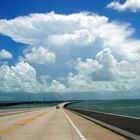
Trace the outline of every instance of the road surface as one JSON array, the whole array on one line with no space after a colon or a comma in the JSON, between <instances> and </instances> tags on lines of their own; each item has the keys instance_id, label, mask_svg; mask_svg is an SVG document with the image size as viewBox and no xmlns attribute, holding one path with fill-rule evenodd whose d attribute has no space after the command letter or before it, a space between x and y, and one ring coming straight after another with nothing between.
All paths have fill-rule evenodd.
<instances>
[{"instance_id":1,"label":"road surface","mask_svg":"<svg viewBox=\"0 0 140 140\"><path fill-rule=\"evenodd\" d=\"M0 119L0 140L87 140L85 139L92 140L125 140L125 138L117 134L113 133L113 132L102 127L79 116L67 110L60 108L62 109L55 109L55 107L49 107L51 108L46 108L32 111L30 112L26 112L18 114L9 115L1 116Z\"/></svg>"}]
</instances>

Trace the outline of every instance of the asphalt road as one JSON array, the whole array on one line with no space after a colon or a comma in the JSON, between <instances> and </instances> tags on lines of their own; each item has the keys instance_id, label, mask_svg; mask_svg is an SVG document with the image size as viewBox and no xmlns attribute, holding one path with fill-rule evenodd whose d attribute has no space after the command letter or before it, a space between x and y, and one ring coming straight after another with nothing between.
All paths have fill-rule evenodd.
<instances>
[{"instance_id":1,"label":"asphalt road","mask_svg":"<svg viewBox=\"0 0 140 140\"><path fill-rule=\"evenodd\" d=\"M85 139L94 140L124 140L125 138L114 133L83 118L71 112L64 109L55 109L55 107L49 107L51 108L46 108L29 112L25 112L23 113L10 115L2 116L0 118L0 140L87 140Z\"/></svg>"},{"instance_id":2,"label":"asphalt road","mask_svg":"<svg viewBox=\"0 0 140 140\"><path fill-rule=\"evenodd\" d=\"M61 109L55 109L54 107L50 107L42 110L35 111L7 116L0 117L0 132L1 140L73 140L79 140L80 138L77 133L69 122L65 115L62 111Z\"/></svg>"}]
</instances>

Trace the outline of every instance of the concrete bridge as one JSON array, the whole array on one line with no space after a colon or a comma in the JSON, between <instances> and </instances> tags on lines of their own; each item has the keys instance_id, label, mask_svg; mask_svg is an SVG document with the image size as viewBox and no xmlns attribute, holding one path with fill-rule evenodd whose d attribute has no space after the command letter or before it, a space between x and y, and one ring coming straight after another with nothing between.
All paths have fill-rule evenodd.
<instances>
[{"instance_id":1,"label":"concrete bridge","mask_svg":"<svg viewBox=\"0 0 140 140\"><path fill-rule=\"evenodd\" d=\"M20 112L19 110L15 110L14 112L5 112L0 114L0 140L124 140L128 139L124 137L115 133L110 130L103 127L70 111L66 109L61 105L60 104L60 109L56 109L56 107L48 107L48 108L24 110L24 112Z\"/></svg>"}]
</instances>

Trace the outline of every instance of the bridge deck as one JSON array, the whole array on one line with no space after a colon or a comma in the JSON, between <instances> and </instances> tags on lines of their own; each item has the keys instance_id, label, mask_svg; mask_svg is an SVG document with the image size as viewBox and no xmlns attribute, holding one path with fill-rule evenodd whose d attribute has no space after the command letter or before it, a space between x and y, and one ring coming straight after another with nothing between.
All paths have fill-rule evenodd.
<instances>
[{"instance_id":1,"label":"bridge deck","mask_svg":"<svg viewBox=\"0 0 140 140\"><path fill-rule=\"evenodd\" d=\"M100 126L81 117L69 111L64 109L65 113L60 109L56 109L53 107L49 108L46 108L46 109L29 112L25 112L20 114L16 114L3 116L0 117L0 139L3 140L81 140L82 136L89 140L93 140L91 139L98 140L124 140L125 138L114 133ZM66 116L67 113L68 119Z\"/></svg>"}]
</instances>

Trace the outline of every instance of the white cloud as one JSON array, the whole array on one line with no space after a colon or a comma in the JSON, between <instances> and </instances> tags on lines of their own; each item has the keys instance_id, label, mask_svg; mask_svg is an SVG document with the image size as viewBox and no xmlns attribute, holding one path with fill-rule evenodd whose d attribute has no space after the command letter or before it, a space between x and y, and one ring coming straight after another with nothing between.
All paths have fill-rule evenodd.
<instances>
[{"instance_id":1,"label":"white cloud","mask_svg":"<svg viewBox=\"0 0 140 140\"><path fill-rule=\"evenodd\" d=\"M140 64L138 63L132 63L125 61L117 61L112 54L110 49L108 48L107 48L103 50L96 55L95 59L89 59L89 58L84 61L83 61L80 59L77 60L76 65L76 69L78 73L74 75L75 74L70 73L68 77L69 89L71 91L76 90L74 91L81 92L88 92L95 91L93 92L117 91L121 92L122 91L127 91L131 90L132 87L135 86L134 81L136 81L138 76L140 73L139 68L140 70Z\"/></svg>"},{"instance_id":2,"label":"white cloud","mask_svg":"<svg viewBox=\"0 0 140 140\"><path fill-rule=\"evenodd\" d=\"M16 65L11 67L4 65L0 67L0 90L14 92L14 91L37 92L98 92L105 91L109 92L118 91L116 92L124 91L128 91L139 86L139 85L135 82L139 80L140 70L140 40L133 38L134 29L129 26L131 25L118 22L110 22L108 18L104 16L100 16L92 13L81 13L66 15L52 13L46 14L31 14L27 16L19 17L9 20L0 20L0 33L11 37L14 41L24 43L30 46L32 50L24 52L24 56L22 59L28 63L21 62ZM69 61L70 68L68 69L73 70L67 77L56 78L52 76L48 75L44 75L40 76L36 71L30 64L49 64L55 62L55 56L54 51L59 57L57 63L54 67L52 73L57 73L57 67L59 67L58 73L64 73L66 68L64 67L65 65L61 58L65 57L65 54L63 53L66 50L70 50L69 53L73 52L73 54L69 54L70 56L71 62ZM94 47L97 52L93 52L93 54L96 54L95 58L87 57L90 50L89 47ZM81 53L86 59L80 58L73 62L73 58L81 57ZM89 51L78 52L82 50L89 49ZM49 66L48 71L52 71ZM47 67L46 69L43 71L47 71ZM72 67L73 63L75 65ZM58 55L59 52L62 52ZM97 51L102 50L99 52Z\"/></svg>"},{"instance_id":3,"label":"white cloud","mask_svg":"<svg viewBox=\"0 0 140 140\"><path fill-rule=\"evenodd\" d=\"M37 48L32 48L31 52L26 53L23 59L22 57L22 60L24 60L28 62L28 63L37 64L46 64L55 63L55 55L52 51L51 53L47 48L39 47L40 48L35 47Z\"/></svg>"},{"instance_id":4,"label":"white cloud","mask_svg":"<svg viewBox=\"0 0 140 140\"><path fill-rule=\"evenodd\" d=\"M60 34L54 35L49 36L48 40L50 44L52 44L54 46L66 46L64 45L70 46L74 46L85 47L85 46L94 44L95 40L95 36L94 35L90 35L92 34L87 30L77 30L79 31L74 31L74 32L70 34L68 33L64 34Z\"/></svg>"},{"instance_id":5,"label":"white cloud","mask_svg":"<svg viewBox=\"0 0 140 140\"><path fill-rule=\"evenodd\" d=\"M125 1L122 5L119 0L116 0L107 5L107 8L111 8L116 10L121 11L129 10L133 12L137 12L140 11L140 0L125 0Z\"/></svg>"},{"instance_id":6,"label":"white cloud","mask_svg":"<svg viewBox=\"0 0 140 140\"><path fill-rule=\"evenodd\" d=\"M138 82L140 78L139 76L140 74L140 65L137 61L137 63L133 63L125 61L118 61L112 54L111 49L107 48L98 53L95 58L96 59L87 58L84 62L82 59L78 58L74 66L77 72L77 74L69 73L68 78L64 77L63 83L60 83L63 81L60 81L53 79L48 75L42 75L38 77L37 78L36 70L30 65L28 63L20 62L15 66L10 67L6 65L2 65L0 68L0 91L5 92L18 92L43 93L54 92L58 93L75 92L94 92L98 93L102 92L128 92L133 89L135 89L132 91L139 90L139 85L135 83Z\"/></svg>"},{"instance_id":7,"label":"white cloud","mask_svg":"<svg viewBox=\"0 0 140 140\"><path fill-rule=\"evenodd\" d=\"M43 81L44 82L40 82L36 79L38 79L36 75L36 71L32 66L27 63L21 62L19 62L16 66L12 66L10 67L6 65L2 65L0 68L0 91L5 92L27 92L32 93L49 92L64 92L65 86L57 81L55 80L53 80L49 83L46 78L46 76L42 76L40 77Z\"/></svg>"},{"instance_id":8,"label":"white cloud","mask_svg":"<svg viewBox=\"0 0 140 140\"><path fill-rule=\"evenodd\" d=\"M108 18L104 16L100 16L96 14L90 13L81 13L66 15L57 14L52 12L53 13L41 14L31 14L27 16L23 16L15 18L10 20L2 19L0 21L0 33L11 37L14 41L24 43L29 45L33 47L38 46L48 47L50 52L52 48L58 47L64 51L63 48L72 47L73 49L77 47L96 47L100 45L100 48L110 48L114 54L122 59L128 59L134 61L139 59L140 40L130 37L134 34L134 29L127 24L116 22L110 22ZM98 44L98 40L100 40L101 44Z\"/></svg>"},{"instance_id":9,"label":"white cloud","mask_svg":"<svg viewBox=\"0 0 140 140\"><path fill-rule=\"evenodd\" d=\"M0 59L12 59L13 58L12 54L8 51L4 49L0 50Z\"/></svg>"},{"instance_id":10,"label":"white cloud","mask_svg":"<svg viewBox=\"0 0 140 140\"><path fill-rule=\"evenodd\" d=\"M50 91L55 92L53 91L57 92L62 93L60 92L65 92L66 90L66 89L65 85L64 85L59 82L55 80L53 80L50 86Z\"/></svg>"},{"instance_id":11,"label":"white cloud","mask_svg":"<svg viewBox=\"0 0 140 140\"><path fill-rule=\"evenodd\" d=\"M7 92L12 91L26 91L30 92L36 87L37 90L36 72L35 69L27 63L21 62L16 65L17 66L12 66L10 67L6 65L2 65L0 68L0 90Z\"/></svg>"}]
</instances>

